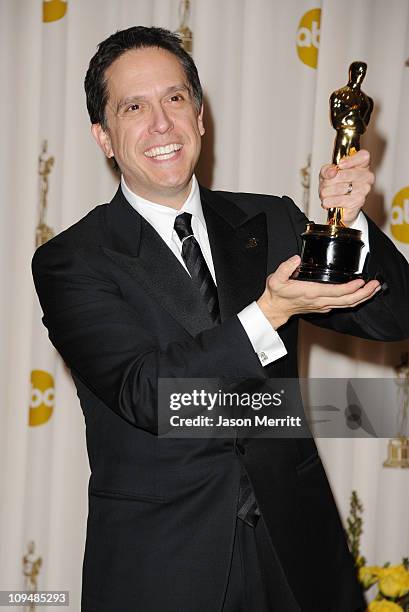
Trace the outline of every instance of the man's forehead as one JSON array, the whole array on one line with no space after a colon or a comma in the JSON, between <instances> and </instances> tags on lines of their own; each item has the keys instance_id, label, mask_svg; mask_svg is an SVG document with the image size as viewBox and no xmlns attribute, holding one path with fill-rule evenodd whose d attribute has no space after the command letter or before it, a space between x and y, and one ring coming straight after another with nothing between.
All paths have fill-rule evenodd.
<instances>
[{"instance_id":1,"label":"man's forehead","mask_svg":"<svg viewBox=\"0 0 409 612\"><path fill-rule=\"evenodd\" d=\"M122 98L129 95L147 96L152 89L164 91L172 87L181 86L190 89L184 69L177 57L166 50L154 47L134 49L125 52L110 65L106 72L105 77L110 94Z\"/></svg>"},{"instance_id":2,"label":"man's forehead","mask_svg":"<svg viewBox=\"0 0 409 612\"><path fill-rule=\"evenodd\" d=\"M148 76L154 71L170 71L185 75L185 71L178 57L166 49L155 47L143 47L141 48L128 50L121 54L106 70L106 77L111 78L121 72L131 72L131 76Z\"/></svg>"}]
</instances>

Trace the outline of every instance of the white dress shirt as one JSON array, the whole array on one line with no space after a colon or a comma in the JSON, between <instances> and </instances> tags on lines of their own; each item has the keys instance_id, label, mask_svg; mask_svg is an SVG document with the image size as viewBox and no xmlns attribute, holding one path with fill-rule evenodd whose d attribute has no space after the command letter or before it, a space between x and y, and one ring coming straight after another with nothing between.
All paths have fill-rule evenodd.
<instances>
[{"instance_id":1,"label":"white dress shirt","mask_svg":"<svg viewBox=\"0 0 409 612\"><path fill-rule=\"evenodd\" d=\"M199 187L195 176L193 176L191 189L188 197L180 210L149 201L143 198L130 190L122 175L121 180L121 189L126 199L131 205L158 233L186 271L189 274L182 256L182 244L174 228L175 219L177 215L187 212L192 215L192 229L195 237L199 244L210 272L216 285L215 272L210 247L206 225L201 204ZM237 315L262 365L265 366L287 354L285 346L276 330L269 323L256 302L252 302ZM365 246L362 250L361 257L361 270L368 250L367 246L368 226L364 216L361 212L353 227L361 230Z\"/></svg>"}]
</instances>

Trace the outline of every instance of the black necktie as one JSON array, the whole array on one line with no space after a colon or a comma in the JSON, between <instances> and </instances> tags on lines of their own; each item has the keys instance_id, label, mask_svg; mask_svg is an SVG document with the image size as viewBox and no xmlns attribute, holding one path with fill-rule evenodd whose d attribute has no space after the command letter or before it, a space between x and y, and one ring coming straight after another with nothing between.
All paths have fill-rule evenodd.
<instances>
[{"instance_id":1,"label":"black necktie","mask_svg":"<svg viewBox=\"0 0 409 612\"><path fill-rule=\"evenodd\" d=\"M182 256L193 281L195 282L206 305L214 323L220 323L220 316L217 292L216 287L196 238L194 237L191 225L191 219L192 215L189 213L183 213L175 218L174 228L177 234L182 243Z\"/></svg>"}]
</instances>

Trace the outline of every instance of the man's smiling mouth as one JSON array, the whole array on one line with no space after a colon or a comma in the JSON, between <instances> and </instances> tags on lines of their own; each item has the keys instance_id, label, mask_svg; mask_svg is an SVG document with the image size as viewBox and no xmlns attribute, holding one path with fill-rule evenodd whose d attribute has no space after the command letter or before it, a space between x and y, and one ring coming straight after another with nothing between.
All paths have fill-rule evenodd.
<instances>
[{"instance_id":1,"label":"man's smiling mouth","mask_svg":"<svg viewBox=\"0 0 409 612\"><path fill-rule=\"evenodd\" d=\"M175 143L171 143L163 146L159 146L153 147L144 152L144 155L149 158L153 158L157 160L164 160L169 159L175 155L182 147L182 144Z\"/></svg>"}]
</instances>

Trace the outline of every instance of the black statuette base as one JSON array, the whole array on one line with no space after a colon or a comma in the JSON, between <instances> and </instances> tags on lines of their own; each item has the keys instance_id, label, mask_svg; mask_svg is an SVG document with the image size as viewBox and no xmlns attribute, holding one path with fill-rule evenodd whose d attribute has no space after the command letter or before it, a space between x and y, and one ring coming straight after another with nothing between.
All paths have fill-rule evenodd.
<instances>
[{"instance_id":1,"label":"black statuette base","mask_svg":"<svg viewBox=\"0 0 409 612\"><path fill-rule=\"evenodd\" d=\"M363 244L360 231L344 227L308 223L306 232L302 234L303 242L301 256L302 261L300 265L291 277L292 279L337 284L348 282L362 277L358 272L360 260L360 255Z\"/></svg>"}]
</instances>

